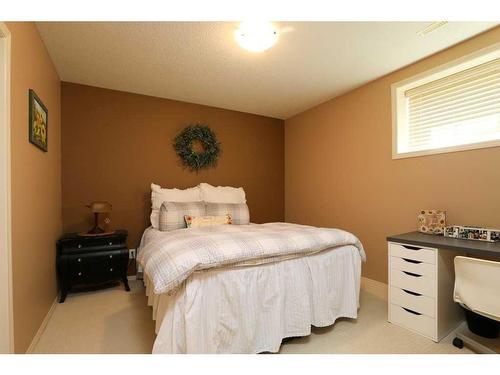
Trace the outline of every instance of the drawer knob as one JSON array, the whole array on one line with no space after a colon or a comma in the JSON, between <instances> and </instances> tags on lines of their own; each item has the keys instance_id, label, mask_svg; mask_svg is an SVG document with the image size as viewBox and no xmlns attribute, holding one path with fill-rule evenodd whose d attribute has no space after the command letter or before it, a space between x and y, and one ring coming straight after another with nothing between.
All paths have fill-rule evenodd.
<instances>
[{"instance_id":1,"label":"drawer knob","mask_svg":"<svg viewBox=\"0 0 500 375\"><path fill-rule=\"evenodd\" d=\"M113 258L113 255L109 255L109 258Z\"/></svg>"},{"instance_id":2,"label":"drawer knob","mask_svg":"<svg viewBox=\"0 0 500 375\"><path fill-rule=\"evenodd\" d=\"M110 268L110 272L114 271L113 270L113 268Z\"/></svg>"},{"instance_id":3,"label":"drawer knob","mask_svg":"<svg viewBox=\"0 0 500 375\"><path fill-rule=\"evenodd\" d=\"M77 246L79 249L83 247L82 246L81 244L77 244L79 245Z\"/></svg>"},{"instance_id":4,"label":"drawer knob","mask_svg":"<svg viewBox=\"0 0 500 375\"><path fill-rule=\"evenodd\" d=\"M81 276L82 274L82 272L78 272L78 276Z\"/></svg>"},{"instance_id":5,"label":"drawer knob","mask_svg":"<svg viewBox=\"0 0 500 375\"><path fill-rule=\"evenodd\" d=\"M78 258L77 261L80 262L81 262L81 258Z\"/></svg>"},{"instance_id":6,"label":"drawer knob","mask_svg":"<svg viewBox=\"0 0 500 375\"><path fill-rule=\"evenodd\" d=\"M110 247L113 243L111 242L109 242Z\"/></svg>"}]
</instances>

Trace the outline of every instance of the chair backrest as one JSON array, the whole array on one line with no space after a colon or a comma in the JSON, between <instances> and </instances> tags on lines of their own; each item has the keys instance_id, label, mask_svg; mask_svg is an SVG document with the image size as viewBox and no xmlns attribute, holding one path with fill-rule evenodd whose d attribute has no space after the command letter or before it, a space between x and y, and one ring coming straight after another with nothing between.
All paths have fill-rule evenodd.
<instances>
[{"instance_id":1,"label":"chair backrest","mask_svg":"<svg viewBox=\"0 0 500 375\"><path fill-rule=\"evenodd\" d=\"M500 321L500 262L460 256L454 258L455 272L455 277L454 300L470 310L476 313L498 321Z\"/></svg>"}]
</instances>

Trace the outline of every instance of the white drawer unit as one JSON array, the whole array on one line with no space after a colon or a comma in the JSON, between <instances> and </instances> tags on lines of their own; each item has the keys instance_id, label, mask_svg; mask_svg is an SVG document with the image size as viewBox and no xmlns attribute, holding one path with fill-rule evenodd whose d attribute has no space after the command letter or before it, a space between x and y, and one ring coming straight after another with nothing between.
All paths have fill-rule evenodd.
<instances>
[{"instance_id":1,"label":"white drawer unit","mask_svg":"<svg viewBox=\"0 0 500 375\"><path fill-rule=\"evenodd\" d=\"M459 253L450 251L407 244L389 242L388 246L389 254L389 283L388 320L392 323L427 337L437 342L447 335L450 331L457 327L463 319L459 306L453 302L452 298L454 279L453 258Z\"/></svg>"}]
</instances>

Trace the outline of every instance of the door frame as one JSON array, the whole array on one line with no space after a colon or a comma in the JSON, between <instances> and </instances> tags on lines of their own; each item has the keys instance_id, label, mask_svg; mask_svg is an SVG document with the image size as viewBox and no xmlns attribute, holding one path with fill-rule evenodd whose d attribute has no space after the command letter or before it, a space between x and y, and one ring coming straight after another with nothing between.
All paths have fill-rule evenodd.
<instances>
[{"instance_id":1,"label":"door frame","mask_svg":"<svg viewBox=\"0 0 500 375\"><path fill-rule=\"evenodd\" d=\"M11 232L12 228L11 217L11 143L10 132L11 128L10 117L10 109L11 51L11 35L5 23L0 22L0 353L14 353L13 318L12 287L12 243Z\"/></svg>"}]
</instances>

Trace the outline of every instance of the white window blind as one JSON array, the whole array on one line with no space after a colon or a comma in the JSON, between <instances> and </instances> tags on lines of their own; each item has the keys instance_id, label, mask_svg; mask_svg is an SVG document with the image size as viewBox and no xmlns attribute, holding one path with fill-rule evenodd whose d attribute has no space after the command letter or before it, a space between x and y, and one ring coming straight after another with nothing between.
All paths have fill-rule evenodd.
<instances>
[{"instance_id":1,"label":"white window blind","mask_svg":"<svg viewBox=\"0 0 500 375\"><path fill-rule=\"evenodd\" d=\"M401 90L396 94L397 116L397 140L396 150L397 154L417 154L423 151L449 149L459 146L468 145L472 146L486 142L500 141L500 57L474 65L462 70L450 69L453 73L445 72L436 79L431 80L421 79L411 84L406 84L395 90Z\"/></svg>"}]
</instances>

